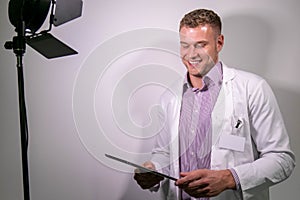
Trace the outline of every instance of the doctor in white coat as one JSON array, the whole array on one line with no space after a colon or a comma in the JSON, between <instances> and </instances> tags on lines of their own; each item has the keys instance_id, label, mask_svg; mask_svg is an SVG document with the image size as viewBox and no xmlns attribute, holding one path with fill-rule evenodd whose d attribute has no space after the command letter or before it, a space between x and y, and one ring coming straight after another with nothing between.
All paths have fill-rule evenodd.
<instances>
[{"instance_id":1,"label":"doctor in white coat","mask_svg":"<svg viewBox=\"0 0 300 200\"><path fill-rule=\"evenodd\" d=\"M149 173L140 173L137 169L134 178L143 189L157 190L161 191L163 199L209 199L232 200L238 199L269 200L269 187L286 179L291 175L295 165L295 157L290 148L289 140L281 114L275 98L271 89L264 79L256 75L228 67L223 63L219 61L218 55L224 45L224 37L221 33L221 21L218 15L212 11L204 9L198 9L185 15L180 24L180 41L181 47L180 51L183 62L187 69L186 79L179 81L169 90L164 93L161 100L162 111L161 116L162 128L157 137L156 145L153 149L151 161L144 162L144 166L170 175L179 179L175 182ZM182 109L184 89L186 85L200 89L204 87L204 80L217 65L221 70L221 82L219 91L213 105L213 109L209 116L211 121L210 131L207 133L211 139L210 156L210 167L185 172L181 170L180 158L183 153L180 149L180 140L185 139L179 136L179 128ZM182 195L184 190L188 197Z\"/></svg>"}]
</instances>

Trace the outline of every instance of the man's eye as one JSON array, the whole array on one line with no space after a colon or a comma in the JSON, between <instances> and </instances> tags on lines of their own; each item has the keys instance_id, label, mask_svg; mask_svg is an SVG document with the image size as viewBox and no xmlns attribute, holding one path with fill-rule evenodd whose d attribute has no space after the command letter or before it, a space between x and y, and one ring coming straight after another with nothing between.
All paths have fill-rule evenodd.
<instances>
[{"instance_id":1,"label":"man's eye","mask_svg":"<svg viewBox=\"0 0 300 200\"><path fill-rule=\"evenodd\" d=\"M189 48L189 46L190 45L186 44L181 43L181 47L185 49Z\"/></svg>"},{"instance_id":2,"label":"man's eye","mask_svg":"<svg viewBox=\"0 0 300 200\"><path fill-rule=\"evenodd\" d=\"M205 47L207 45L204 43L197 43L195 46L195 48L200 49Z\"/></svg>"}]
</instances>

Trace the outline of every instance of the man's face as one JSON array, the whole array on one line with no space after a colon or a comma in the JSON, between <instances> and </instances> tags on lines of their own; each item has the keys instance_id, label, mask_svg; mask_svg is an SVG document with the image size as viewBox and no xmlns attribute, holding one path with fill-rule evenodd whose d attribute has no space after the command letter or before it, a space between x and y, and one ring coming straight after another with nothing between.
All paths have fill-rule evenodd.
<instances>
[{"instance_id":1,"label":"man's face","mask_svg":"<svg viewBox=\"0 0 300 200\"><path fill-rule=\"evenodd\" d=\"M209 71L218 61L218 54L221 50L224 42L224 38L223 35L218 35L215 31L210 25L206 25L202 26L201 25L195 28L182 27L180 31L180 52L182 60L188 71L190 75L194 76L201 77L205 76Z\"/></svg>"}]
</instances>

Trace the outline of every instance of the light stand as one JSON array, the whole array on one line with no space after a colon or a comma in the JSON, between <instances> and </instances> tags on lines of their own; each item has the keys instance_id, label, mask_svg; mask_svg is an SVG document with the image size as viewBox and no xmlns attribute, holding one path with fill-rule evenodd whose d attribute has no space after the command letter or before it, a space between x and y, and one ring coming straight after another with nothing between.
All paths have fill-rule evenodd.
<instances>
[{"instance_id":1,"label":"light stand","mask_svg":"<svg viewBox=\"0 0 300 200\"><path fill-rule=\"evenodd\" d=\"M60 12L68 6L68 2L73 4L71 12L73 13L72 17L67 19L62 16L56 16L53 14L56 1L54 0L10 0L9 5L9 16L11 23L16 27L17 36L14 36L12 41L6 42L4 46L6 49L13 50L16 56L17 60L18 87L19 103L19 119L20 123L21 145L22 168L24 200L30 200L30 187L28 161L28 143L29 139L27 119L25 97L24 83L23 66L23 58L26 48L26 43L41 53L48 58L54 58L78 53L48 33L51 29L54 19L56 19L64 23L80 16L81 16L82 2L81 0L66 0L64 1L60 0L65 7L60 7ZM49 29L38 34L36 32L42 25L47 15L51 2L52 6L50 17L50 27ZM52 45L50 49L48 45ZM69 17L68 12L65 12ZM76 3L74 7L74 2Z\"/></svg>"},{"instance_id":2,"label":"light stand","mask_svg":"<svg viewBox=\"0 0 300 200\"><path fill-rule=\"evenodd\" d=\"M23 185L24 200L29 200L30 198L29 184L28 165L28 131L26 111L25 96L24 88L23 63L23 56L25 52L26 43L25 42L25 25L24 21L20 21L20 22L17 28L16 27L17 32L17 36L13 37L13 42L9 42L5 44L5 48L9 49L13 49L13 51L15 54L17 58L17 65L18 83L19 105L19 118L20 122L21 142L21 149L22 163Z\"/></svg>"}]
</instances>

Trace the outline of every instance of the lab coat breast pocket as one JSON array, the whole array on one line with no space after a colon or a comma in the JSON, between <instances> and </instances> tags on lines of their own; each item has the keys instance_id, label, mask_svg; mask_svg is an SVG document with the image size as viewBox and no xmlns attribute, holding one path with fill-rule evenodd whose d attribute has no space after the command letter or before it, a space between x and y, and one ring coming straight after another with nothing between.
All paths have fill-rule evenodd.
<instances>
[{"instance_id":1,"label":"lab coat breast pocket","mask_svg":"<svg viewBox=\"0 0 300 200\"><path fill-rule=\"evenodd\" d=\"M225 169L230 167L234 165L233 154L232 150L226 148L220 147L220 140L223 136L224 135L230 135L232 130L231 129L231 122L230 118L228 119L225 118L222 123L223 124L215 124L213 128L213 132L215 139L213 139L213 143L211 157L211 169L217 169L215 170L221 169Z\"/></svg>"},{"instance_id":2,"label":"lab coat breast pocket","mask_svg":"<svg viewBox=\"0 0 300 200\"><path fill-rule=\"evenodd\" d=\"M215 144L212 148L212 166L211 164L212 169L222 169L231 168L238 165L249 162L249 154L252 150L251 144L251 138L249 132L249 125L248 121L241 117L231 117L230 119L224 120L223 126L217 139ZM254 156L250 156L250 160L254 160L251 158Z\"/></svg>"},{"instance_id":3,"label":"lab coat breast pocket","mask_svg":"<svg viewBox=\"0 0 300 200\"><path fill-rule=\"evenodd\" d=\"M232 130L232 136L236 137L236 140L232 140L234 144L235 143L237 144L233 145L238 149L234 149L233 152L234 162L234 166L236 166L254 161L257 156L257 152L254 151L253 148L254 143L251 137L249 121L247 117L233 117Z\"/></svg>"}]
</instances>

